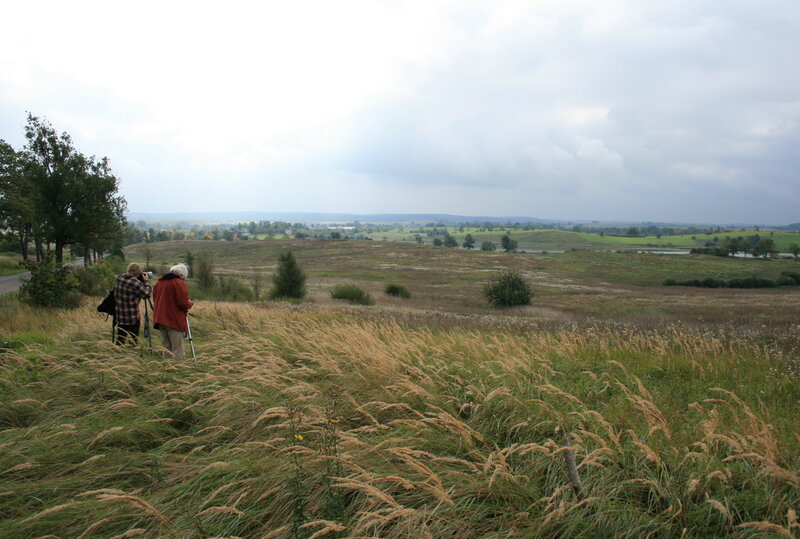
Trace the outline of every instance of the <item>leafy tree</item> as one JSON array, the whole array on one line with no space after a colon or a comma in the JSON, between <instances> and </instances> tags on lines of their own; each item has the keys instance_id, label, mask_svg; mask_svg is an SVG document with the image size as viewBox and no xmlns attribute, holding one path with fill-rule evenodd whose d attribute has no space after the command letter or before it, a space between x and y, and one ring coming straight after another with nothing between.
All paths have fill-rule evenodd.
<instances>
[{"instance_id":1,"label":"leafy tree","mask_svg":"<svg viewBox=\"0 0 800 539\"><path fill-rule=\"evenodd\" d=\"M9 144L0 139L0 228L7 228L18 243L20 253L25 261L29 259L28 246L35 232L39 230L32 195L33 188L29 178L25 173L25 163L23 154L14 150ZM36 244L41 245L41 239L37 235ZM37 250L37 255L41 256L41 252Z\"/></svg>"},{"instance_id":2,"label":"leafy tree","mask_svg":"<svg viewBox=\"0 0 800 539\"><path fill-rule=\"evenodd\" d=\"M305 296L306 292L305 286L306 276L298 264L291 250L289 250L280 254L277 269L272 279L273 283L273 287L268 295L270 299L290 298L299 299Z\"/></svg>"},{"instance_id":3,"label":"leafy tree","mask_svg":"<svg viewBox=\"0 0 800 539\"><path fill-rule=\"evenodd\" d=\"M458 247L458 243L456 239L451 235L449 233L445 233L444 244L444 246L450 248L454 248Z\"/></svg>"},{"instance_id":4,"label":"leafy tree","mask_svg":"<svg viewBox=\"0 0 800 539\"><path fill-rule=\"evenodd\" d=\"M501 239L501 246L505 252L511 252L516 251L518 245L518 241L514 240L506 233Z\"/></svg>"},{"instance_id":5,"label":"leafy tree","mask_svg":"<svg viewBox=\"0 0 800 539\"><path fill-rule=\"evenodd\" d=\"M475 241L473 237L470 233L467 233L463 242L462 246L466 249L473 249L475 245Z\"/></svg>"},{"instance_id":6,"label":"leafy tree","mask_svg":"<svg viewBox=\"0 0 800 539\"><path fill-rule=\"evenodd\" d=\"M727 237L723 242L721 246L721 250L726 254L730 256L735 256L735 254L741 250L740 241L736 238L731 237Z\"/></svg>"},{"instance_id":7,"label":"leafy tree","mask_svg":"<svg viewBox=\"0 0 800 539\"><path fill-rule=\"evenodd\" d=\"M108 248L122 237L125 220L126 201L117 194L119 180L111 173L108 159L87 158L75 149L68 134L58 135L49 123L29 114L25 131L27 141L23 154L25 175L30 182L31 194L35 217L41 228L43 239L55 245L55 262L62 263L64 246L77 243L82 244L87 250Z\"/></svg>"},{"instance_id":8,"label":"leafy tree","mask_svg":"<svg viewBox=\"0 0 800 539\"><path fill-rule=\"evenodd\" d=\"M497 248L496 243L486 240L481 243L481 250L484 251L495 251Z\"/></svg>"},{"instance_id":9,"label":"leafy tree","mask_svg":"<svg viewBox=\"0 0 800 539\"><path fill-rule=\"evenodd\" d=\"M794 257L796 263L798 259L798 256L800 256L800 247L797 243L794 243L790 244L788 250Z\"/></svg>"},{"instance_id":10,"label":"leafy tree","mask_svg":"<svg viewBox=\"0 0 800 539\"><path fill-rule=\"evenodd\" d=\"M443 241L439 237L435 237L433 240L433 245L439 247L440 247L443 245Z\"/></svg>"},{"instance_id":11,"label":"leafy tree","mask_svg":"<svg viewBox=\"0 0 800 539\"><path fill-rule=\"evenodd\" d=\"M763 238L758 241L752 248L753 255L755 258L762 257L766 259L770 256L776 252L775 243L773 239L769 238Z\"/></svg>"},{"instance_id":12,"label":"leafy tree","mask_svg":"<svg viewBox=\"0 0 800 539\"><path fill-rule=\"evenodd\" d=\"M509 307L521 305L529 305L533 296L533 292L527 283L518 272L507 270L500 273L489 282L484 288L483 292L490 304L500 307Z\"/></svg>"}]
</instances>

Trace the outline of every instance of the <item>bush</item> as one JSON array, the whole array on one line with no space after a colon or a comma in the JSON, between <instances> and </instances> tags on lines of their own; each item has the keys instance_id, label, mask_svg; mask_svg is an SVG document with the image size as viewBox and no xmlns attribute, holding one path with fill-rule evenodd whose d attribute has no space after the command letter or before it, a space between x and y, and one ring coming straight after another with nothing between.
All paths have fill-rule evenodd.
<instances>
[{"instance_id":1,"label":"bush","mask_svg":"<svg viewBox=\"0 0 800 539\"><path fill-rule=\"evenodd\" d=\"M231 301L235 302L248 301L252 301L253 297L253 293L247 285L234 277L221 277L218 278L218 284L215 288L216 295L220 301Z\"/></svg>"},{"instance_id":2,"label":"bush","mask_svg":"<svg viewBox=\"0 0 800 539\"><path fill-rule=\"evenodd\" d=\"M662 283L663 286L676 286L679 284L678 283L675 279L669 278L667 279L665 279Z\"/></svg>"},{"instance_id":3,"label":"bush","mask_svg":"<svg viewBox=\"0 0 800 539\"><path fill-rule=\"evenodd\" d=\"M116 277L126 270L124 260L117 257L110 257L101 260L92 265L83 267L76 269L73 273L76 280L77 290L85 295L105 297L108 293L115 285Z\"/></svg>"},{"instance_id":4,"label":"bush","mask_svg":"<svg viewBox=\"0 0 800 539\"><path fill-rule=\"evenodd\" d=\"M752 276L747 278L735 279L728 281L728 286L731 288L749 289L756 288L773 288L777 286L776 282L771 280L756 277Z\"/></svg>"},{"instance_id":5,"label":"bush","mask_svg":"<svg viewBox=\"0 0 800 539\"><path fill-rule=\"evenodd\" d=\"M194 260L194 277L196 278L199 288L205 290L209 290L215 285L216 281L213 271L213 258L209 252L201 252Z\"/></svg>"},{"instance_id":6,"label":"bush","mask_svg":"<svg viewBox=\"0 0 800 539\"><path fill-rule=\"evenodd\" d=\"M785 277L794 281L794 285L800 285L800 273L794 272L785 271L781 273L781 277Z\"/></svg>"},{"instance_id":7,"label":"bush","mask_svg":"<svg viewBox=\"0 0 800 539\"><path fill-rule=\"evenodd\" d=\"M529 305L534 294L530 287L522 277L516 272L508 270L502 272L485 285L483 292L490 304L500 307L508 307L522 305Z\"/></svg>"},{"instance_id":8,"label":"bush","mask_svg":"<svg viewBox=\"0 0 800 539\"><path fill-rule=\"evenodd\" d=\"M400 297L404 299L408 299L411 298L411 294L409 290L404 286L399 284L394 283L390 283L385 286L384 292L388 295L395 297Z\"/></svg>"},{"instance_id":9,"label":"bush","mask_svg":"<svg viewBox=\"0 0 800 539\"><path fill-rule=\"evenodd\" d=\"M77 308L81 303L81 296L77 289L77 282L70 268L56 264L51 252L42 263L28 261L23 264L31 274L29 278L23 279L23 283L20 289L20 297L23 301L32 305L47 307Z\"/></svg>"},{"instance_id":10,"label":"bush","mask_svg":"<svg viewBox=\"0 0 800 539\"><path fill-rule=\"evenodd\" d=\"M285 251L280 255L276 272L273 276L273 287L268 295L270 299L292 298L296 299L300 299L306 295L305 284L306 276L296 261L295 257L291 251Z\"/></svg>"},{"instance_id":11,"label":"bush","mask_svg":"<svg viewBox=\"0 0 800 539\"><path fill-rule=\"evenodd\" d=\"M339 299L346 300L354 304L369 305L373 305L375 302L372 296L356 285L350 284L343 285L337 285L331 292L332 299Z\"/></svg>"}]
</instances>

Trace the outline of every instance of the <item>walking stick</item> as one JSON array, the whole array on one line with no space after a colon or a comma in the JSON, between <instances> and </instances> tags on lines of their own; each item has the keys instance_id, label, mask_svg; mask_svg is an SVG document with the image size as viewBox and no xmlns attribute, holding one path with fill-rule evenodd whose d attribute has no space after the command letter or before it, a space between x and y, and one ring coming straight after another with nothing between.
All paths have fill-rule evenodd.
<instances>
[{"instance_id":1,"label":"walking stick","mask_svg":"<svg viewBox=\"0 0 800 539\"><path fill-rule=\"evenodd\" d=\"M190 343L193 359L196 359L195 347L194 347L192 335L191 328L189 320L189 316L188 311L186 315L187 327L187 337Z\"/></svg>"}]
</instances>

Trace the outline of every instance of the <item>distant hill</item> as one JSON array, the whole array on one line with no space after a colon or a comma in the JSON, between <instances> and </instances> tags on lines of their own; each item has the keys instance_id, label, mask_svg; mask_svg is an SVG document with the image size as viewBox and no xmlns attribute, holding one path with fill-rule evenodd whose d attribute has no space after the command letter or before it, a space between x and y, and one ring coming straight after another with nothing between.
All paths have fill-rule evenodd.
<instances>
[{"instance_id":1,"label":"distant hill","mask_svg":"<svg viewBox=\"0 0 800 539\"><path fill-rule=\"evenodd\" d=\"M339 223L356 221L374 223L427 223L432 222L450 224L455 224L470 221L497 223L553 223L558 222L554 220L515 216L504 217L482 216L466 216L446 214L369 214L290 212L195 212L161 213L130 212L127 216L129 221L168 222L179 221L188 222L235 223L266 220L311 223Z\"/></svg>"}]
</instances>

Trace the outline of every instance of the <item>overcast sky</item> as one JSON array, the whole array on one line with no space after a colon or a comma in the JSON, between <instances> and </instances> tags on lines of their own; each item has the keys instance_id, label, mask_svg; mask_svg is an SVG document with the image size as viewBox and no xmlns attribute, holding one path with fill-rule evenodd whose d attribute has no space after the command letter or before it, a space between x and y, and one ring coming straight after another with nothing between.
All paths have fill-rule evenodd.
<instances>
[{"instance_id":1,"label":"overcast sky","mask_svg":"<svg viewBox=\"0 0 800 539\"><path fill-rule=\"evenodd\" d=\"M375 213L436 213L576 219L782 224L800 221L800 15L796 0L672 0L386 1L110 2L109 1L5 2L0 27L0 137L21 150L27 110L50 121L57 130L68 132L82 153L108 157L132 212L237 210Z\"/></svg>"}]
</instances>

